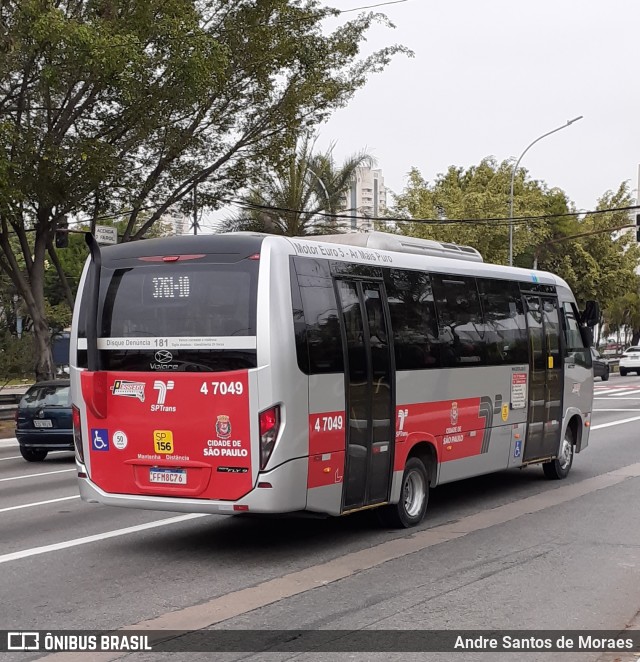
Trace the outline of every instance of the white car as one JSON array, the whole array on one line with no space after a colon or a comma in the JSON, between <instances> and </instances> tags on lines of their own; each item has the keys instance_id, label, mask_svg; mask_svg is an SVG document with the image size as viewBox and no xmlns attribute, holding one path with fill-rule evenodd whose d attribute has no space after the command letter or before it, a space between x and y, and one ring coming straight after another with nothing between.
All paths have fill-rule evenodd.
<instances>
[{"instance_id":1,"label":"white car","mask_svg":"<svg viewBox=\"0 0 640 662\"><path fill-rule=\"evenodd\" d=\"M619 371L621 376L625 376L630 372L634 372L640 376L640 346L631 346L624 351L619 363Z\"/></svg>"}]
</instances>

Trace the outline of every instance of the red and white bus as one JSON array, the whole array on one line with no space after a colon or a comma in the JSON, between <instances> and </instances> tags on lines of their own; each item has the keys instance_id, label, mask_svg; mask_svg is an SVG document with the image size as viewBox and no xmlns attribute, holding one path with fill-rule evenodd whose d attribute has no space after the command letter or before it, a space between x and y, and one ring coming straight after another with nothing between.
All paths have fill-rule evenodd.
<instances>
[{"instance_id":1,"label":"red and white bus","mask_svg":"<svg viewBox=\"0 0 640 662\"><path fill-rule=\"evenodd\" d=\"M408 527L420 523L426 511L430 487L473 476L538 463L548 478L565 478L575 455L587 446L593 394L590 336L597 304L580 313L567 283L550 273L487 264L473 248L374 232L301 238L242 233L161 238L100 248L89 234L90 254L82 275L72 326L70 360L76 455L81 497L87 502L156 510L223 514L312 512L336 516L378 506L386 523Z\"/></svg>"}]
</instances>

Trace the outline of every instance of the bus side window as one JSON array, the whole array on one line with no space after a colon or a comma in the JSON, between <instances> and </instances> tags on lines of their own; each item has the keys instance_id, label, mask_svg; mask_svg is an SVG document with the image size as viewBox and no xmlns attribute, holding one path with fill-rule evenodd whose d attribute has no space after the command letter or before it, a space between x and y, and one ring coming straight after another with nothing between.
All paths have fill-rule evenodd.
<instances>
[{"instance_id":1,"label":"bus side window","mask_svg":"<svg viewBox=\"0 0 640 662\"><path fill-rule=\"evenodd\" d=\"M564 302L562 306L563 316L563 327L565 342L565 358L573 359L576 364L588 367L592 365L590 350L585 347L580 330L579 321L579 314L575 305L569 302Z\"/></svg>"},{"instance_id":2,"label":"bus side window","mask_svg":"<svg viewBox=\"0 0 640 662\"><path fill-rule=\"evenodd\" d=\"M300 290L300 296L306 329L306 338L308 349L308 374L340 373L344 371L343 355L340 325L334 288L328 264L324 261L305 258L293 258ZM300 368L306 361L299 359Z\"/></svg>"},{"instance_id":3,"label":"bus side window","mask_svg":"<svg viewBox=\"0 0 640 662\"><path fill-rule=\"evenodd\" d=\"M294 331L297 359L300 370L305 374L309 374L309 358L307 340L305 319L300 288L293 260L290 261L290 278L292 302L292 310Z\"/></svg>"},{"instance_id":4,"label":"bus side window","mask_svg":"<svg viewBox=\"0 0 640 662\"><path fill-rule=\"evenodd\" d=\"M477 279L483 313L488 365L515 364L528 363L528 340L525 317L519 287L515 282L492 279Z\"/></svg>"},{"instance_id":5,"label":"bus side window","mask_svg":"<svg viewBox=\"0 0 640 662\"><path fill-rule=\"evenodd\" d=\"M440 359L437 335L437 323L430 279L427 273L416 271L392 269L385 273L385 283L393 333L396 370L414 370L440 367Z\"/></svg>"},{"instance_id":6,"label":"bus side window","mask_svg":"<svg viewBox=\"0 0 640 662\"><path fill-rule=\"evenodd\" d=\"M471 277L452 275L433 274L432 278L434 294L439 326L439 337L444 367L485 365L486 359L485 336L481 309L475 279Z\"/></svg>"}]
</instances>

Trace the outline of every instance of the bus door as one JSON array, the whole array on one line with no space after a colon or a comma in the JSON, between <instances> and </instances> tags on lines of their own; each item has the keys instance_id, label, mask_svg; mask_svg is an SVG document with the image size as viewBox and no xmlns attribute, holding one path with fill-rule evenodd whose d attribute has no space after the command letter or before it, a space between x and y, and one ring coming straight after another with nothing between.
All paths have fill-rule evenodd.
<instances>
[{"instance_id":1,"label":"bus door","mask_svg":"<svg viewBox=\"0 0 640 662\"><path fill-rule=\"evenodd\" d=\"M337 279L336 284L340 312L345 371L345 409L347 416L345 471L343 485L342 510L346 511L388 500L393 462L395 431L395 395L393 351L387 302L383 282Z\"/></svg>"},{"instance_id":2,"label":"bus door","mask_svg":"<svg viewBox=\"0 0 640 662\"><path fill-rule=\"evenodd\" d=\"M560 442L562 415L563 373L560 349L560 325L557 299L553 297L528 294L524 296L530 349L529 401L527 437L522 461L527 461L551 456L557 453Z\"/></svg>"}]
</instances>

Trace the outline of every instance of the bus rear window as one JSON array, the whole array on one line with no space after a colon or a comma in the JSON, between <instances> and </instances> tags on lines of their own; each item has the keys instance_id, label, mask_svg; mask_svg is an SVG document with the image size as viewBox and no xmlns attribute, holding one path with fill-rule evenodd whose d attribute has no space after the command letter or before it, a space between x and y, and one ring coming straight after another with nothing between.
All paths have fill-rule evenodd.
<instances>
[{"instance_id":1,"label":"bus rear window","mask_svg":"<svg viewBox=\"0 0 640 662\"><path fill-rule=\"evenodd\" d=\"M243 260L233 264L207 263L155 263L149 265L102 270L98 326L98 346L101 350L101 365L103 369L137 370L214 371L252 368L256 366L256 302L258 261ZM148 343L135 340L148 339Z\"/></svg>"}]
</instances>

